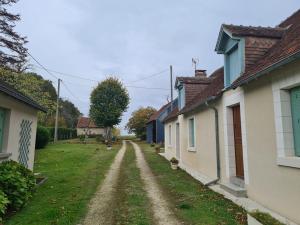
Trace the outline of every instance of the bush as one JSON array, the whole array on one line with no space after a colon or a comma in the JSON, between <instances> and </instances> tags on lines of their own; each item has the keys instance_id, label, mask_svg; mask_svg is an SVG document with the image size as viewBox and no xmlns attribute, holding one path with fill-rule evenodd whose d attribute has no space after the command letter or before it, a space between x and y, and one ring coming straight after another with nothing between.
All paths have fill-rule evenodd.
<instances>
[{"instance_id":1,"label":"bush","mask_svg":"<svg viewBox=\"0 0 300 225\"><path fill-rule=\"evenodd\" d=\"M2 220L7 208L7 206L9 202L5 194L1 189L0 192L0 222L2 222Z\"/></svg>"},{"instance_id":2,"label":"bush","mask_svg":"<svg viewBox=\"0 0 300 225\"><path fill-rule=\"evenodd\" d=\"M105 140L103 136L104 135L97 135L96 138L96 142L104 142Z\"/></svg>"},{"instance_id":3,"label":"bush","mask_svg":"<svg viewBox=\"0 0 300 225\"><path fill-rule=\"evenodd\" d=\"M17 210L24 206L31 197L33 192L35 188L36 183L35 178L32 172L23 166L16 162L12 161L8 161L0 163L0 187L3 191L7 198L9 202L8 207L13 210Z\"/></svg>"},{"instance_id":4,"label":"bush","mask_svg":"<svg viewBox=\"0 0 300 225\"><path fill-rule=\"evenodd\" d=\"M86 141L85 140L85 135L79 135L79 140L82 142Z\"/></svg>"},{"instance_id":5,"label":"bush","mask_svg":"<svg viewBox=\"0 0 300 225\"><path fill-rule=\"evenodd\" d=\"M45 147L48 143L50 138L50 135L48 129L44 127L40 126L37 127L36 140L36 149L41 149Z\"/></svg>"}]
</instances>

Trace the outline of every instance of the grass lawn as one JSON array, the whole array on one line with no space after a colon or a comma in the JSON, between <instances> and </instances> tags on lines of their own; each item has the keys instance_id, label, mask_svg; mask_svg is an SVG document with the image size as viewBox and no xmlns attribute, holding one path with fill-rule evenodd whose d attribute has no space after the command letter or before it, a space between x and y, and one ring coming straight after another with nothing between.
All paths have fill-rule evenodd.
<instances>
[{"instance_id":1,"label":"grass lawn","mask_svg":"<svg viewBox=\"0 0 300 225\"><path fill-rule=\"evenodd\" d=\"M142 181L140 176L140 172L136 165L136 158L134 150L131 144L127 143L127 149L124 158L122 162L121 167L120 177L118 181L118 186L115 198L114 200L115 208L114 212L115 224L120 225L149 225L154 223L151 220L150 203L146 193L143 189Z\"/></svg>"},{"instance_id":2,"label":"grass lawn","mask_svg":"<svg viewBox=\"0 0 300 225\"><path fill-rule=\"evenodd\" d=\"M88 203L99 184L102 180L120 146L116 146L109 152L104 145L90 144L73 144L61 142L56 144L50 144L45 149L36 151L36 159L34 171L39 172L48 177L46 183L39 187L30 202L22 210L12 217L7 220L4 224L9 225L66 225L79 223L86 212Z\"/></svg>"},{"instance_id":3,"label":"grass lawn","mask_svg":"<svg viewBox=\"0 0 300 225\"><path fill-rule=\"evenodd\" d=\"M212 225L225 225L246 224L246 214L245 210L226 199L221 195L200 184L199 182L194 179L185 172L181 170L175 171L170 168L169 162L162 157L155 153L155 149L148 144L140 143L149 165L153 172L157 177L157 179L166 196L170 201L174 208L176 208L176 213L179 218L187 224Z\"/></svg>"}]
</instances>

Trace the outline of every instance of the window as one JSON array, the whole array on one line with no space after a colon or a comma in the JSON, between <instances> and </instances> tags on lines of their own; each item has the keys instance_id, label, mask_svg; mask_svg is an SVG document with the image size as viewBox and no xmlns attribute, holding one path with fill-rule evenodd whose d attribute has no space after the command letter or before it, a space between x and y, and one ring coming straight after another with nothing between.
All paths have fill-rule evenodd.
<instances>
[{"instance_id":1,"label":"window","mask_svg":"<svg viewBox=\"0 0 300 225\"><path fill-rule=\"evenodd\" d=\"M172 127L173 126L169 125L169 129L168 134L169 135L168 138L169 139L168 142L170 146L172 143Z\"/></svg>"},{"instance_id":2,"label":"window","mask_svg":"<svg viewBox=\"0 0 300 225\"><path fill-rule=\"evenodd\" d=\"M295 156L300 157L300 86L292 89L291 88L290 94L291 100L291 104L292 122L293 132L294 140Z\"/></svg>"},{"instance_id":3,"label":"window","mask_svg":"<svg viewBox=\"0 0 300 225\"><path fill-rule=\"evenodd\" d=\"M0 109L0 154L3 150L3 141L4 133L5 117L5 110L1 108Z\"/></svg>"},{"instance_id":4,"label":"window","mask_svg":"<svg viewBox=\"0 0 300 225\"><path fill-rule=\"evenodd\" d=\"M190 124L188 124L189 130L189 147L194 148L195 146L195 120L194 118L190 118L188 123Z\"/></svg>"}]
</instances>

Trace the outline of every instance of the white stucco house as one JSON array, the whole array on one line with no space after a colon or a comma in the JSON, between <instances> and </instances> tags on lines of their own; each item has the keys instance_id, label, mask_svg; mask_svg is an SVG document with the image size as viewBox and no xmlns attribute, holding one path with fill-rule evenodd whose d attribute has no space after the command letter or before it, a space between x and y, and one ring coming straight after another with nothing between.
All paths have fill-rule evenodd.
<instances>
[{"instance_id":1,"label":"white stucco house","mask_svg":"<svg viewBox=\"0 0 300 225\"><path fill-rule=\"evenodd\" d=\"M93 135L104 135L105 133L105 129L102 127L98 127L90 118L86 117L80 117L77 124L77 136L82 135L86 135L90 136Z\"/></svg>"},{"instance_id":2,"label":"white stucco house","mask_svg":"<svg viewBox=\"0 0 300 225\"><path fill-rule=\"evenodd\" d=\"M44 108L30 98L22 94L4 82L0 80L0 161L11 160L9 159L19 162L29 169L33 169L34 162L37 119L37 115L38 111L47 112Z\"/></svg>"}]
</instances>

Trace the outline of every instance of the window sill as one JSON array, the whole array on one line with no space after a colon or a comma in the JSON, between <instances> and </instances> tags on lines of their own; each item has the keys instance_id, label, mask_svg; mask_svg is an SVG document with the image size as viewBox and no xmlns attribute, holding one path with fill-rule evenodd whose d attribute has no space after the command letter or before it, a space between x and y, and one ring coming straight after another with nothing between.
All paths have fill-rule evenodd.
<instances>
[{"instance_id":1,"label":"window sill","mask_svg":"<svg viewBox=\"0 0 300 225\"><path fill-rule=\"evenodd\" d=\"M277 164L281 166L285 166L295 168L300 168L300 157L278 157L277 160Z\"/></svg>"},{"instance_id":2,"label":"window sill","mask_svg":"<svg viewBox=\"0 0 300 225\"><path fill-rule=\"evenodd\" d=\"M194 147L190 147L186 150L188 150L188 152L196 152L196 148Z\"/></svg>"},{"instance_id":3,"label":"window sill","mask_svg":"<svg viewBox=\"0 0 300 225\"><path fill-rule=\"evenodd\" d=\"M12 154L10 153L0 153L0 160L5 160L9 158Z\"/></svg>"}]
</instances>

